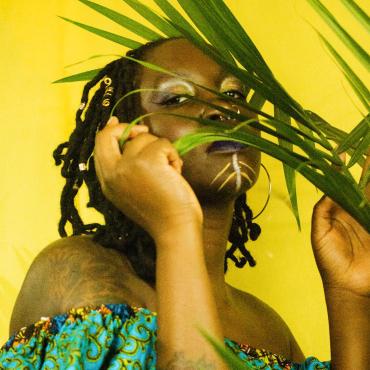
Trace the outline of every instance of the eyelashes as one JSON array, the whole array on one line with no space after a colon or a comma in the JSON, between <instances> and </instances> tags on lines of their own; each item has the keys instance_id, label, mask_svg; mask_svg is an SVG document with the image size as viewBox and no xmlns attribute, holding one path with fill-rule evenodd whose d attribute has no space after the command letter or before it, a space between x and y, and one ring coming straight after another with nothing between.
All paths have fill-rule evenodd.
<instances>
[{"instance_id":1,"label":"eyelashes","mask_svg":"<svg viewBox=\"0 0 370 370\"><path fill-rule=\"evenodd\" d=\"M187 96L186 96L179 94L170 94L172 95L167 95L162 98L157 104L165 106L171 106L180 105L192 99ZM240 100L245 100L246 98L245 94L241 91L233 89L234 90L230 90L223 92L224 95Z\"/></svg>"},{"instance_id":2,"label":"eyelashes","mask_svg":"<svg viewBox=\"0 0 370 370\"><path fill-rule=\"evenodd\" d=\"M246 96L242 91L236 90L230 90L222 93L225 95L231 97L235 99L244 100L246 100Z\"/></svg>"},{"instance_id":3,"label":"eyelashes","mask_svg":"<svg viewBox=\"0 0 370 370\"><path fill-rule=\"evenodd\" d=\"M163 105L168 106L179 105L189 100L189 98L185 96L179 95L173 95L164 99L160 104Z\"/></svg>"}]
</instances>

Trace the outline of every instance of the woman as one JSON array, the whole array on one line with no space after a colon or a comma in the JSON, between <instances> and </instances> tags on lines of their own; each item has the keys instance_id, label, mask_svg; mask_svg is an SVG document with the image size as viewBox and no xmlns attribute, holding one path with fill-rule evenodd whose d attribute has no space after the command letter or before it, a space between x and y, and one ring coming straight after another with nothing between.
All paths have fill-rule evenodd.
<instances>
[{"instance_id":1,"label":"woman","mask_svg":"<svg viewBox=\"0 0 370 370\"><path fill-rule=\"evenodd\" d=\"M225 74L221 67L184 39L160 40L128 55L162 66L187 79L183 79L139 67L133 62L121 60L111 63L85 88L75 130L67 143L61 144L54 153L57 162L63 161L62 173L67 181L62 196L61 235L65 235L65 224L70 223L76 236L63 238L47 247L35 260L28 273L14 308L11 324L12 334L28 325L21 333L10 339L0 354L2 366L17 366L73 368L222 369L226 367L200 332L200 328L227 345L246 363L277 369L298 369L303 361L308 369L329 368L329 363L321 363L313 358L305 360L300 349L286 325L272 309L252 295L239 291L224 282L225 248L228 239L243 252L244 258L239 261L229 252L230 258L240 264L254 261L244 247L245 239L258 237L258 227L252 223L244 194L257 180L261 155L250 147L219 145L200 145L181 159L170 142L200 127L196 122L162 114L148 116L141 125L134 127L121 153L118 142L129 121L140 114L155 112L184 114L237 124L220 112L183 95L188 95L238 111L242 107L236 107L195 85L199 84L243 100L245 87L235 77ZM329 199L323 198L315 208L313 217L312 242L316 258L323 280L329 313L333 369L364 369L369 366L370 324L370 239L367 232ZM106 226L84 225L72 201L84 180L88 184L91 205L104 214ZM115 116L106 123L110 111L119 98L135 88L149 89L136 98L132 97L119 106ZM86 108L89 88L101 82L85 113L84 122L81 117ZM244 110L243 115L253 115ZM265 348L267 352L253 348Z\"/></svg>"}]
</instances>

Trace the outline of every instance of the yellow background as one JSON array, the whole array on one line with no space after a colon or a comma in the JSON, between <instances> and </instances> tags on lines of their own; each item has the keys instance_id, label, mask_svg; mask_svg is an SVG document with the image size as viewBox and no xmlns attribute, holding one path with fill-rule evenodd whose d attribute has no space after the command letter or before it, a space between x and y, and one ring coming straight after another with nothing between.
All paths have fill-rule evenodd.
<instances>
[{"instance_id":1,"label":"yellow background","mask_svg":"<svg viewBox=\"0 0 370 370\"><path fill-rule=\"evenodd\" d=\"M1 172L0 197L0 343L7 339L8 324L14 302L28 267L35 255L50 242L58 238L57 223L59 216L59 197L63 183L50 155L59 142L65 141L74 124L74 114L79 105L82 83L51 85L52 81L69 74L101 66L109 61L111 57L100 58L67 69L65 66L97 54L121 54L125 51L119 46L82 30L57 18L60 15L126 35L128 33L77 1L37 0L30 2L10 0L1 0L0 5L0 30L2 57L0 62L1 118L0 168ZM303 226L302 233L298 231L288 204L280 163L265 157L273 182L272 200L259 221L263 231L259 241L248 246L259 263L254 269L232 270L227 279L236 286L255 294L276 309L289 325L306 355L315 355L324 360L330 357L325 303L319 275L316 269L309 241L310 217L313 205L321 195L303 179L298 179L300 208ZM357 109L358 104L337 68L318 40L309 23L322 27L322 23L303 0L228 0L227 2L250 34L277 77L290 93L308 109L315 111L340 128L348 130L362 118ZM365 35L337 0L324 2L333 9L346 26L364 39ZM267 189L266 179L262 173L260 182L248 197L255 211L262 206ZM100 3L138 18L119 0L102 1ZM363 0L358 3L365 7Z\"/></svg>"}]
</instances>

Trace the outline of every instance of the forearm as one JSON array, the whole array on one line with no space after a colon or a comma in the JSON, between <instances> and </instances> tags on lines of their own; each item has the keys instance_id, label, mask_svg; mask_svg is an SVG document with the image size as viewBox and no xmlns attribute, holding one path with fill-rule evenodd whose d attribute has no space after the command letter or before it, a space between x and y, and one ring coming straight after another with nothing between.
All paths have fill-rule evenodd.
<instances>
[{"instance_id":1,"label":"forearm","mask_svg":"<svg viewBox=\"0 0 370 370\"><path fill-rule=\"evenodd\" d=\"M224 364L210 345L203 337L198 328L203 328L212 336L220 341L223 341L222 331L212 290L205 264L203 252L202 230L201 225L183 226L178 232L168 233L157 239L157 275L156 273L158 304L158 365L160 369L227 369Z\"/></svg>"},{"instance_id":2,"label":"forearm","mask_svg":"<svg viewBox=\"0 0 370 370\"><path fill-rule=\"evenodd\" d=\"M370 297L360 297L348 292L330 289L325 290L329 321L332 365L332 370L350 370L367 369L370 365Z\"/></svg>"}]
</instances>

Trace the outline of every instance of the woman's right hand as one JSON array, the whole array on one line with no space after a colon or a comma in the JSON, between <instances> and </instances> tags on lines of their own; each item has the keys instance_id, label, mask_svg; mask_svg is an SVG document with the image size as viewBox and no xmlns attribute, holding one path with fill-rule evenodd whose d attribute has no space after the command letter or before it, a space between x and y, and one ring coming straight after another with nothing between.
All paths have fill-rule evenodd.
<instances>
[{"instance_id":1,"label":"woman's right hand","mask_svg":"<svg viewBox=\"0 0 370 370\"><path fill-rule=\"evenodd\" d=\"M177 151L168 139L158 137L148 133L148 127L143 125L137 125L132 128L121 153L118 141L128 124L121 124L116 117L112 117L107 124L96 136L94 154L95 169L105 197L129 218L142 227L155 239L164 233L178 230L187 223L203 223L202 211L197 198L191 187L181 174L182 162Z\"/></svg>"}]
</instances>

